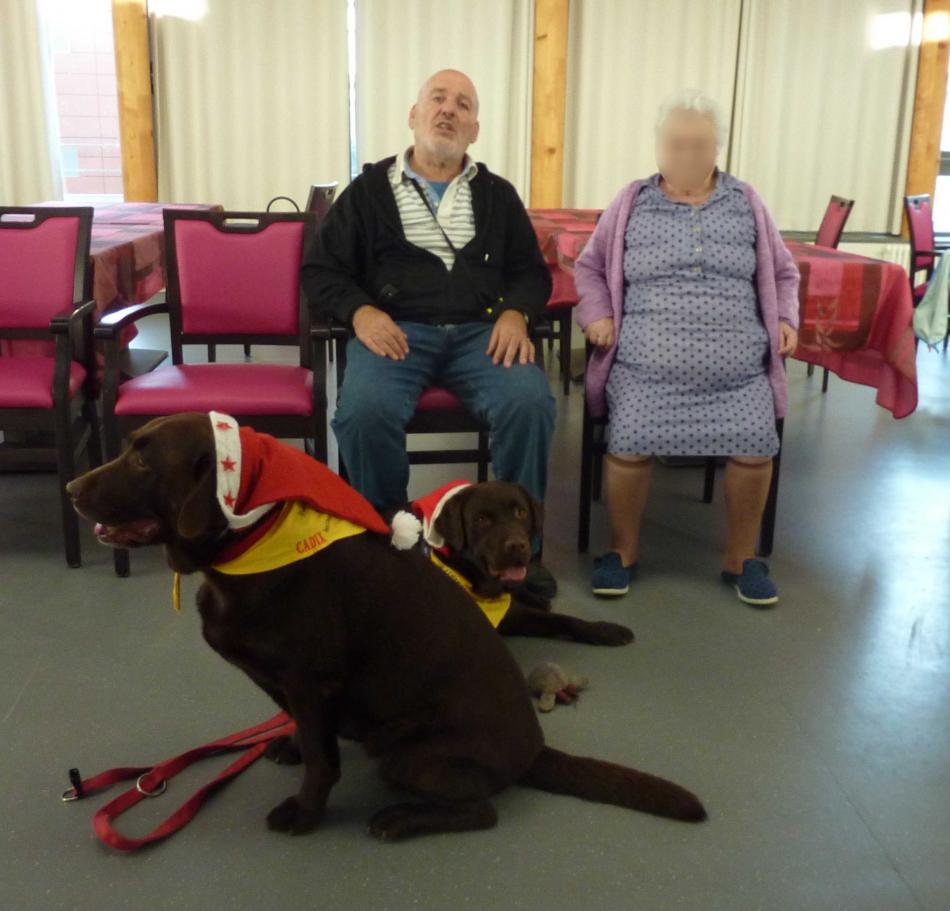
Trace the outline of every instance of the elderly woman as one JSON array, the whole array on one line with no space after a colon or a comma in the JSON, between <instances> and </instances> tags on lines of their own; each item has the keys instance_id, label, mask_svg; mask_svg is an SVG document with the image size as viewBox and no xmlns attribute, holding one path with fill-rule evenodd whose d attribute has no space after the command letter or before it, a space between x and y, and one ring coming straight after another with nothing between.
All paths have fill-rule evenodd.
<instances>
[{"instance_id":1,"label":"elderly woman","mask_svg":"<svg viewBox=\"0 0 950 911\"><path fill-rule=\"evenodd\" d=\"M639 558L639 532L654 456L726 456L725 485L727 528L722 577L745 603L762 608L777 603L778 593L765 564L755 558L755 543L771 480L772 460L779 448L775 420L786 413L787 391L782 358L797 346L799 272L762 200L748 185L715 167L725 128L716 103L697 92L689 90L661 105L656 128L657 175L627 185L604 213L593 236L575 266L580 300L575 317L595 350L587 371L587 400L594 415L608 414L605 490L611 537L610 550L596 561L591 585L595 595L625 595Z\"/></svg>"}]
</instances>

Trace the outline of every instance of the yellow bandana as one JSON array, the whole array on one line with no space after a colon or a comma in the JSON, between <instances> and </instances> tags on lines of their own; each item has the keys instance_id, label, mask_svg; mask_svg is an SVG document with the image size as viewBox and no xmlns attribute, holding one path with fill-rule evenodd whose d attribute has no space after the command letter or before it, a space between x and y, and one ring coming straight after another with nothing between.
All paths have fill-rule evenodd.
<instances>
[{"instance_id":1,"label":"yellow bandana","mask_svg":"<svg viewBox=\"0 0 950 911\"><path fill-rule=\"evenodd\" d=\"M276 521L259 540L237 557L224 563L214 564L210 568L225 574L244 575L273 570L307 558L336 542L363 533L366 529L349 521L319 512L299 501L290 501L284 505ZM174 573L172 596L173 606L178 613L181 609L180 574Z\"/></svg>"},{"instance_id":2,"label":"yellow bandana","mask_svg":"<svg viewBox=\"0 0 950 911\"><path fill-rule=\"evenodd\" d=\"M222 573L232 575L243 575L259 573L279 568L304 559L340 540L364 533L364 528L351 522L318 511L299 501L290 501L283 506L279 517L266 533L247 550L235 558L225 563L213 564L211 568Z\"/></svg>"},{"instance_id":3,"label":"yellow bandana","mask_svg":"<svg viewBox=\"0 0 950 911\"><path fill-rule=\"evenodd\" d=\"M431 561L451 578L469 594L485 615L494 628L497 628L504 618L511 605L511 594L506 592L495 598L490 598L476 595L473 591L471 583L463 576L441 559L433 549L430 553Z\"/></svg>"}]
</instances>

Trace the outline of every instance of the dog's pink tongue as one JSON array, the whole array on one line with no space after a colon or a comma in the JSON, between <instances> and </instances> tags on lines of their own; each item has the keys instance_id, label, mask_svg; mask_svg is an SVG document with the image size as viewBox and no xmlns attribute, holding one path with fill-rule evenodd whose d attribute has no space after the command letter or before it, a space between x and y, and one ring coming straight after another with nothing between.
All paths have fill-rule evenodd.
<instances>
[{"instance_id":1,"label":"dog's pink tongue","mask_svg":"<svg viewBox=\"0 0 950 911\"><path fill-rule=\"evenodd\" d=\"M159 524L157 520L149 519L143 519L119 526L108 526L101 523L96 523L94 531L98 539L103 543L121 547L126 547L149 544L159 532Z\"/></svg>"},{"instance_id":2,"label":"dog's pink tongue","mask_svg":"<svg viewBox=\"0 0 950 911\"><path fill-rule=\"evenodd\" d=\"M523 566L518 567L510 567L502 571L499 577L502 581L508 582L519 583L525 580L527 572L527 568Z\"/></svg>"}]
</instances>

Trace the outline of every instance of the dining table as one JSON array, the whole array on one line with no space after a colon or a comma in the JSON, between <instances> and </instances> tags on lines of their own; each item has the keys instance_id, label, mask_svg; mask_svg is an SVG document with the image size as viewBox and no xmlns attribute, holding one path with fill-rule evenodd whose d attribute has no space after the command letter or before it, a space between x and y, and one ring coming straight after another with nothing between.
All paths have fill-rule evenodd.
<instances>
[{"instance_id":1,"label":"dining table","mask_svg":"<svg viewBox=\"0 0 950 911\"><path fill-rule=\"evenodd\" d=\"M912 326L913 308L909 278L905 269L896 263L794 240L785 240L801 274L799 293L800 320L798 345L792 358L827 369L843 380L876 388L876 403L897 418L906 417L916 409L918 398L915 337ZM551 270L553 289L552 300L562 307L578 303L574 279L574 265L594 231L602 209L528 209L543 257Z\"/></svg>"}]
</instances>

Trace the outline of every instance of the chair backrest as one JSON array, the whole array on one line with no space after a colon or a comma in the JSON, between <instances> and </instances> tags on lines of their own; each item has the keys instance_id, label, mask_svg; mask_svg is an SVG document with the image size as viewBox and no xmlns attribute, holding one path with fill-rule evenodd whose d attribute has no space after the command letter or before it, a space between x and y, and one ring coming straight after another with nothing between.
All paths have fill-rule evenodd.
<instances>
[{"instance_id":1,"label":"chair backrest","mask_svg":"<svg viewBox=\"0 0 950 911\"><path fill-rule=\"evenodd\" d=\"M0 330L7 329L45 333L53 316L82 302L86 294L93 211L91 207L44 207L0 207Z\"/></svg>"},{"instance_id":2,"label":"chair backrest","mask_svg":"<svg viewBox=\"0 0 950 911\"><path fill-rule=\"evenodd\" d=\"M206 344L227 341L263 344L300 344L307 318L299 278L304 242L312 227L312 218L305 213L219 212L164 209L167 274L167 294L174 361L180 362L182 344Z\"/></svg>"},{"instance_id":3,"label":"chair backrest","mask_svg":"<svg viewBox=\"0 0 950 911\"><path fill-rule=\"evenodd\" d=\"M911 264L910 273L912 284L916 273L921 270L933 270L935 258L932 252L918 253L918 251L934 251L934 236L933 219L930 196L922 193L922 195L905 196L905 211L908 225L911 251Z\"/></svg>"},{"instance_id":4,"label":"chair backrest","mask_svg":"<svg viewBox=\"0 0 950 911\"><path fill-rule=\"evenodd\" d=\"M854 204L854 200L832 195L825 212L815 240L815 245L832 248L837 248L845 226Z\"/></svg>"},{"instance_id":5,"label":"chair backrest","mask_svg":"<svg viewBox=\"0 0 950 911\"><path fill-rule=\"evenodd\" d=\"M306 206L306 212L316 216L317 226L321 224L332 204L338 187L338 181L328 183L311 185Z\"/></svg>"}]
</instances>

